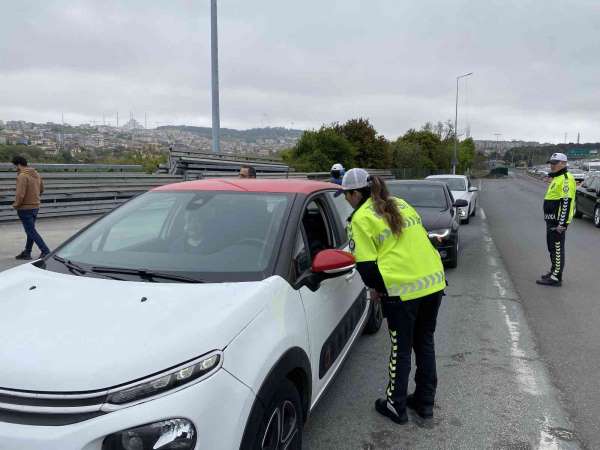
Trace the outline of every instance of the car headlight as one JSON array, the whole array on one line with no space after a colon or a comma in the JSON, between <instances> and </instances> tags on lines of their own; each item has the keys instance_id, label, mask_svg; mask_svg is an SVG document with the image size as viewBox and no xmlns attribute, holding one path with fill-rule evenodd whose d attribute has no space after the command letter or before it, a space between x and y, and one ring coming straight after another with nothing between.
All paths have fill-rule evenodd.
<instances>
[{"instance_id":1,"label":"car headlight","mask_svg":"<svg viewBox=\"0 0 600 450\"><path fill-rule=\"evenodd\" d=\"M222 364L222 353L218 351L205 356L149 378L109 391L105 405L103 407L104 410L112 410L117 409L127 404L160 394L167 391L179 388L194 381L198 381L205 378L217 370Z\"/></svg>"},{"instance_id":2,"label":"car headlight","mask_svg":"<svg viewBox=\"0 0 600 450\"><path fill-rule=\"evenodd\" d=\"M106 437L102 446L102 450L190 450L194 448L196 441L196 431L194 425L189 420L178 418L176 419L170 419L133 428L115 433Z\"/></svg>"},{"instance_id":3,"label":"car headlight","mask_svg":"<svg viewBox=\"0 0 600 450\"><path fill-rule=\"evenodd\" d=\"M452 229L446 228L444 229L433 230L428 233L429 238L438 240L440 242L447 238L450 234Z\"/></svg>"}]
</instances>

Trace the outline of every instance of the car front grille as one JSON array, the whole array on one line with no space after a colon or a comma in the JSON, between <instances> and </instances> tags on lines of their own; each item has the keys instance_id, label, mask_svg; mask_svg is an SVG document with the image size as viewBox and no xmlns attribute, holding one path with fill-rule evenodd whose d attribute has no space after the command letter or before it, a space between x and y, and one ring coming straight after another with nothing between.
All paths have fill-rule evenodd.
<instances>
[{"instance_id":1,"label":"car front grille","mask_svg":"<svg viewBox=\"0 0 600 450\"><path fill-rule=\"evenodd\" d=\"M86 393L56 393L34 392L0 389L0 422L30 425L57 426L76 423L90 419L107 413L101 410L107 395L107 391Z\"/></svg>"}]
</instances>

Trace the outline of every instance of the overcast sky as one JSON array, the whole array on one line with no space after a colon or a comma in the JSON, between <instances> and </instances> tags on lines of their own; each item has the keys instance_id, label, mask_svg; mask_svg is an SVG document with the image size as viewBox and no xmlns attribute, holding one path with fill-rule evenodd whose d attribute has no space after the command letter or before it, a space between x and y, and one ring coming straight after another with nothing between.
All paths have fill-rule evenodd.
<instances>
[{"instance_id":1,"label":"overcast sky","mask_svg":"<svg viewBox=\"0 0 600 450\"><path fill-rule=\"evenodd\" d=\"M501 138L562 142L565 131L572 142L581 131L582 142L600 142L600 0L301 0L219 0L221 119L222 127L241 128L276 126L307 128L360 116L370 118L379 131L391 139L427 121L454 119L456 76L471 71L475 74L461 84L459 108L459 133L469 124L474 139L495 139L494 133L502 133ZM62 113L68 123L114 120L118 110L122 124L132 112L141 123L147 111L149 128L157 123L211 126L210 73L210 0L36 0L2 1L0 32L0 120L59 121Z\"/></svg>"}]
</instances>

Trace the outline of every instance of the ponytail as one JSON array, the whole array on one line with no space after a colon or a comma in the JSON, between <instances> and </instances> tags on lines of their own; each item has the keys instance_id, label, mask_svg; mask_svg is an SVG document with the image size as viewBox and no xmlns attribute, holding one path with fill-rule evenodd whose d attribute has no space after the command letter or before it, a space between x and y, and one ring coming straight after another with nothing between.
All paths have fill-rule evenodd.
<instances>
[{"instance_id":1,"label":"ponytail","mask_svg":"<svg viewBox=\"0 0 600 450\"><path fill-rule=\"evenodd\" d=\"M390 195L384 180L377 176L371 176L371 197L376 213L383 217L394 235L400 235L405 224L396 202Z\"/></svg>"}]
</instances>

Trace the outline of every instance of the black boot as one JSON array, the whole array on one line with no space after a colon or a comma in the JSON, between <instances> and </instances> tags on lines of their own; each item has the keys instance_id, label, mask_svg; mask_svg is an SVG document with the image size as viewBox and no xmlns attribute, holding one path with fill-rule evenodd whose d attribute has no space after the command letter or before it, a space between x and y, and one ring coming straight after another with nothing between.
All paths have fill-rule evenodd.
<instances>
[{"instance_id":1,"label":"black boot","mask_svg":"<svg viewBox=\"0 0 600 450\"><path fill-rule=\"evenodd\" d=\"M30 260L32 259L31 254L26 252L27 251L24 251L19 254L15 256L15 259L20 260Z\"/></svg>"},{"instance_id":2,"label":"black boot","mask_svg":"<svg viewBox=\"0 0 600 450\"><path fill-rule=\"evenodd\" d=\"M377 412L389 418L393 421L398 424L406 424L408 421L408 417L405 409L403 412L398 412L392 404L386 399L382 398L375 401L375 408Z\"/></svg>"},{"instance_id":3,"label":"black boot","mask_svg":"<svg viewBox=\"0 0 600 450\"><path fill-rule=\"evenodd\" d=\"M425 419L429 419L433 418L433 406L425 406L418 403L415 398L413 393L407 396L407 407L415 411L421 418Z\"/></svg>"},{"instance_id":4,"label":"black boot","mask_svg":"<svg viewBox=\"0 0 600 450\"><path fill-rule=\"evenodd\" d=\"M536 283L540 285L551 286L556 287L560 287L562 284L561 280L557 280L553 278L549 277L550 278L543 278L539 280L536 280Z\"/></svg>"}]
</instances>

